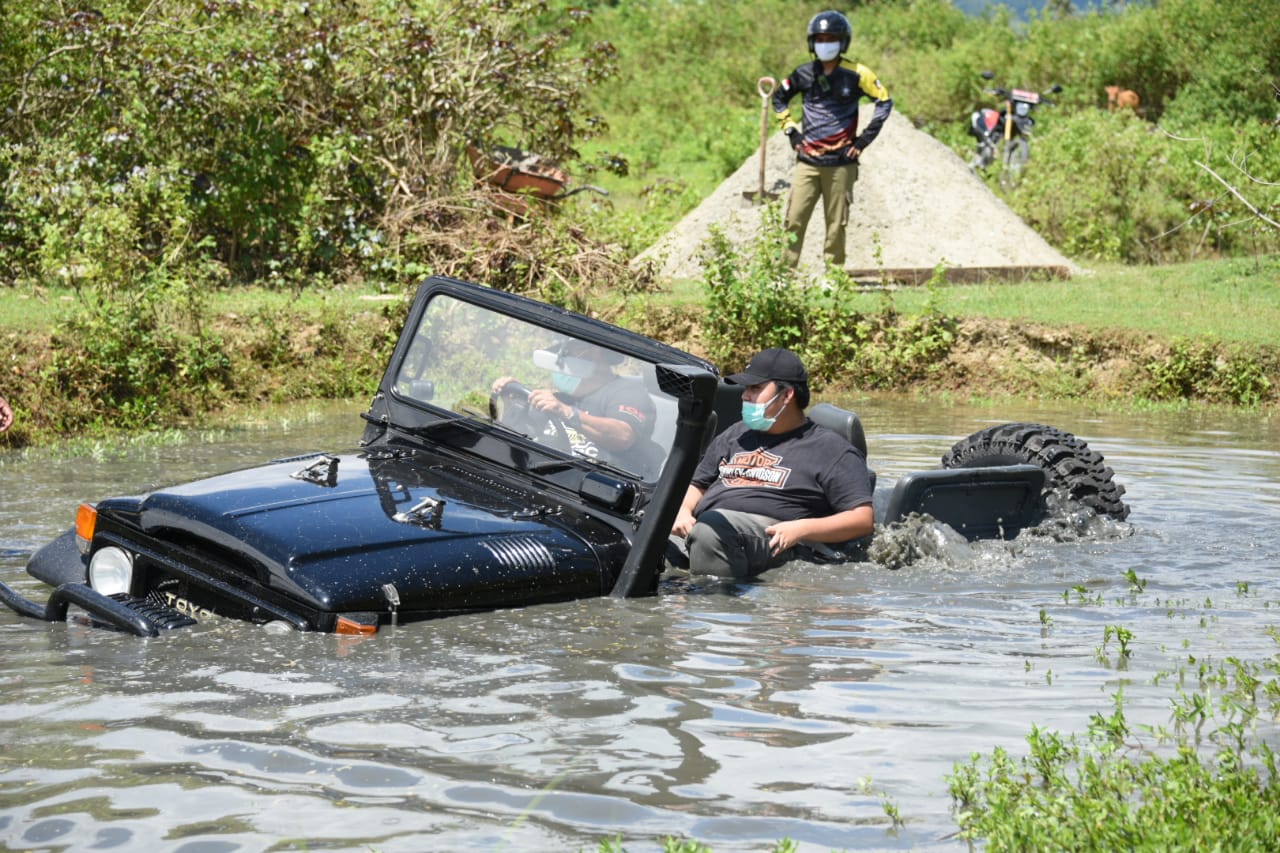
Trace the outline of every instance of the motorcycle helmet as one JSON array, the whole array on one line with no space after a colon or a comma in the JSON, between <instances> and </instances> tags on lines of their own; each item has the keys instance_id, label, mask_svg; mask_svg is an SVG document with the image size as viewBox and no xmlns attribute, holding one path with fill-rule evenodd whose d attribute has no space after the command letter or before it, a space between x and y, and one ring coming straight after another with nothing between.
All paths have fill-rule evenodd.
<instances>
[{"instance_id":1,"label":"motorcycle helmet","mask_svg":"<svg viewBox=\"0 0 1280 853\"><path fill-rule=\"evenodd\" d=\"M841 13L829 10L815 14L808 24L807 33L808 48L811 53L815 52L815 37L820 34L837 36L840 40L840 53L844 54L848 50L851 39L851 27L847 18Z\"/></svg>"}]
</instances>

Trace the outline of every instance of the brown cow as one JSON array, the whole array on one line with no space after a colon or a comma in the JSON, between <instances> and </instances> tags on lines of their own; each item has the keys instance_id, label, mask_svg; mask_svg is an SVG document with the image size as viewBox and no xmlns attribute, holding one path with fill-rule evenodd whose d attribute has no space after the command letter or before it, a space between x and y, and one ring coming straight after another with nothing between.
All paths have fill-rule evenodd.
<instances>
[{"instance_id":1,"label":"brown cow","mask_svg":"<svg viewBox=\"0 0 1280 853\"><path fill-rule=\"evenodd\" d=\"M1122 89L1115 84L1104 87L1108 97L1109 110L1113 112L1119 109L1131 109L1136 115L1140 102L1140 98L1134 90Z\"/></svg>"}]
</instances>

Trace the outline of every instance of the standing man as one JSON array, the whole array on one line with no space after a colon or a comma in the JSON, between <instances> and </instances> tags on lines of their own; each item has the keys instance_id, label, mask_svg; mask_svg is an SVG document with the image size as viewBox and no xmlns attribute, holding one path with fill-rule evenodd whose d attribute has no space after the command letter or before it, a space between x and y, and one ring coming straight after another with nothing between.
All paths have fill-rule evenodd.
<instances>
[{"instance_id":1,"label":"standing man","mask_svg":"<svg viewBox=\"0 0 1280 853\"><path fill-rule=\"evenodd\" d=\"M827 263L842 266L845 260L846 231L861 152L875 139L891 111L893 102L873 71L858 62L848 66L842 56L850 46L851 28L847 17L835 11L824 11L814 16L808 24L808 46L815 60L797 67L774 92L772 100L775 115L797 155L786 216L786 228L793 237L786 258L793 267L799 262L805 231L817 202L822 199L826 226L824 256ZM875 103L874 116L859 136L858 131L858 104L864 96ZM802 123L793 120L788 104L798 93L803 98Z\"/></svg>"},{"instance_id":2,"label":"standing man","mask_svg":"<svg viewBox=\"0 0 1280 853\"><path fill-rule=\"evenodd\" d=\"M809 401L808 375L798 356L786 349L768 349L753 357L743 372L725 378L727 382L743 386L742 421L727 428L710 443L696 469L672 528L673 538L686 541L690 571L744 579L795 558L810 556L805 543L842 544L872 534L874 523L871 485L864 455L841 436L809 420L803 412Z\"/></svg>"}]
</instances>

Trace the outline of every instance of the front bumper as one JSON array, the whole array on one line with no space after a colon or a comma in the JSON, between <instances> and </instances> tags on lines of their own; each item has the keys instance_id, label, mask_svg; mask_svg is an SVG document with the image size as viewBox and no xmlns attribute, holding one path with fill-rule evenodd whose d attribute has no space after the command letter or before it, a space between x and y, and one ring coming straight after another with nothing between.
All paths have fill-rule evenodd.
<instances>
[{"instance_id":1,"label":"front bumper","mask_svg":"<svg viewBox=\"0 0 1280 853\"><path fill-rule=\"evenodd\" d=\"M160 602L121 594L106 596L79 582L65 583L55 587L43 608L0 581L0 602L25 617L51 622L66 621L69 608L72 604L81 608L98 621L141 637L156 637L161 631L193 625L196 620Z\"/></svg>"}]
</instances>

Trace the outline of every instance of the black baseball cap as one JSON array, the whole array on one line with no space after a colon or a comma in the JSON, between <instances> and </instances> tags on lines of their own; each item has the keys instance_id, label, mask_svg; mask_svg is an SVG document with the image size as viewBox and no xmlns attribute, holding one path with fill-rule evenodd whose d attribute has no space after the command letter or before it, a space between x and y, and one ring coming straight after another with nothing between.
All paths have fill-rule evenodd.
<instances>
[{"instance_id":1,"label":"black baseball cap","mask_svg":"<svg viewBox=\"0 0 1280 853\"><path fill-rule=\"evenodd\" d=\"M758 385L770 381L781 381L806 386L808 382L807 372L798 356L790 350L782 348L771 348L763 351L752 358L742 372L736 373L726 377L725 381L732 384L745 385Z\"/></svg>"},{"instance_id":2,"label":"black baseball cap","mask_svg":"<svg viewBox=\"0 0 1280 853\"><path fill-rule=\"evenodd\" d=\"M758 385L771 381L779 381L787 383L795 387L797 404L801 410L806 409L809 403L808 375L799 357L792 351L782 348L771 348L763 351L752 358L742 372L724 378L727 383L741 385Z\"/></svg>"}]
</instances>

